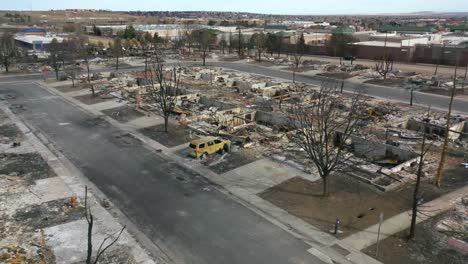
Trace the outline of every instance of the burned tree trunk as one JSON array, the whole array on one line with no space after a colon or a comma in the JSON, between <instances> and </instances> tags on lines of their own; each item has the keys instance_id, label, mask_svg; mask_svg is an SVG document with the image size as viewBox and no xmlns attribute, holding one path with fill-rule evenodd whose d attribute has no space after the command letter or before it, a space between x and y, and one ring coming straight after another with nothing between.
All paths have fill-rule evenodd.
<instances>
[{"instance_id":1,"label":"burned tree trunk","mask_svg":"<svg viewBox=\"0 0 468 264\"><path fill-rule=\"evenodd\" d=\"M424 159L425 152L426 136L426 124L424 127L424 131L421 150L419 163L418 167L417 176L416 182L413 194L412 214L410 230L409 237L410 239L414 238L415 234L416 222L418 206L419 200L420 202L419 195L419 189L422 175L422 171Z\"/></svg>"},{"instance_id":2,"label":"burned tree trunk","mask_svg":"<svg viewBox=\"0 0 468 264\"><path fill-rule=\"evenodd\" d=\"M322 176L323 188L323 192L322 194L324 197L329 196L329 185L328 176L324 176L323 178Z\"/></svg>"},{"instance_id":3,"label":"burned tree trunk","mask_svg":"<svg viewBox=\"0 0 468 264\"><path fill-rule=\"evenodd\" d=\"M94 215L90 214L88 222L88 235L87 233L88 240L87 251L87 255L86 264L92 264L92 233L94 221L93 216Z\"/></svg>"},{"instance_id":4,"label":"burned tree trunk","mask_svg":"<svg viewBox=\"0 0 468 264\"><path fill-rule=\"evenodd\" d=\"M93 254L93 237L94 217L88 204L88 189L85 185L85 217L88 224L87 235L87 253L86 264L95 264L99 263L99 260L106 251L113 245L118 241L123 232L127 228L124 225L121 230L113 235L110 235L105 238L100 245L96 253L96 256L93 261L92 252ZM105 246L104 246L107 241L112 241ZM117 234L117 236L114 235Z\"/></svg>"},{"instance_id":5,"label":"burned tree trunk","mask_svg":"<svg viewBox=\"0 0 468 264\"><path fill-rule=\"evenodd\" d=\"M376 71L382 76L385 81L389 72L389 71L393 70L393 59L391 59L391 55L390 57L387 50L387 33L386 31L384 46L384 52L382 57L378 58L376 58L376 62L375 67Z\"/></svg>"},{"instance_id":6,"label":"burned tree trunk","mask_svg":"<svg viewBox=\"0 0 468 264\"><path fill-rule=\"evenodd\" d=\"M385 81L387 77L387 75L391 70L393 67L393 60L389 58L384 56L385 57L378 58L376 59L375 68L378 73L382 76Z\"/></svg>"}]
</instances>

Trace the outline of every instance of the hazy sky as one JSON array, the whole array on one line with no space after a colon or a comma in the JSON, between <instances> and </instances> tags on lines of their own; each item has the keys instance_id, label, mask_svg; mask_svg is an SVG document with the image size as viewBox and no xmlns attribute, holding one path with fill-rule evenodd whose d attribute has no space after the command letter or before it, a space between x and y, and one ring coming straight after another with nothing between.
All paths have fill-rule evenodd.
<instances>
[{"instance_id":1,"label":"hazy sky","mask_svg":"<svg viewBox=\"0 0 468 264\"><path fill-rule=\"evenodd\" d=\"M397 13L421 11L434 11L443 12L447 11L468 12L468 0L365 0L252 0L197 0L193 1L189 0L142 0L0 0L0 10L42 10L76 8L122 10L145 10L166 11L201 10L224 11L243 11L261 13L288 14L361 14L384 13Z\"/></svg>"}]
</instances>

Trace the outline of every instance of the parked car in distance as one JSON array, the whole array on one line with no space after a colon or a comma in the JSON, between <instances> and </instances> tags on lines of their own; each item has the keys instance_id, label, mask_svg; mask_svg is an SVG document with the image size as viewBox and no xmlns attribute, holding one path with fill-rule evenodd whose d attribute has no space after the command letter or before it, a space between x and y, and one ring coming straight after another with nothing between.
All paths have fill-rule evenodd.
<instances>
[{"instance_id":1,"label":"parked car in distance","mask_svg":"<svg viewBox=\"0 0 468 264\"><path fill-rule=\"evenodd\" d=\"M226 139L221 139L223 138L209 136L199 139L194 140L190 143L189 156L196 158L204 159L209 155L216 153L224 154L225 152L229 152L231 145L231 141Z\"/></svg>"}]
</instances>

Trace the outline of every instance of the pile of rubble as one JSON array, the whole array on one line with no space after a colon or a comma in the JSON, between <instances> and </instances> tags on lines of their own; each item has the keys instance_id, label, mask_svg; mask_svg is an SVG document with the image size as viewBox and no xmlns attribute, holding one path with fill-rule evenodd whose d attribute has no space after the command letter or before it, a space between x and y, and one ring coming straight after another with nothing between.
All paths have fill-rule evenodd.
<instances>
[{"instance_id":1,"label":"pile of rubble","mask_svg":"<svg viewBox=\"0 0 468 264\"><path fill-rule=\"evenodd\" d=\"M171 116L190 130L190 139L193 135L206 136L218 136L229 139L241 149L255 149L262 155L293 163L307 171L311 165L303 150L297 147L290 139L295 130L291 125L289 109L296 104L310 105L315 102L314 91L317 87L296 83L287 82L269 77L258 76L220 68L183 67L179 69L180 87L174 94L174 103ZM400 160L383 154L366 157L361 179L384 190L388 190L414 179L416 154L422 137L421 126L417 126L425 115L424 111L408 109L400 105L370 99L362 110L365 117L360 125L363 129L358 136L380 146L382 150L395 150L391 153L413 153ZM98 95L134 103L144 111L158 111L158 105L148 95L149 84L143 71L127 73L114 72L107 75L100 75L94 83ZM335 65L311 61L309 64L332 73L343 73L353 77L375 71L359 65ZM466 121L461 119L452 120L451 140L457 142L462 139L455 138L453 131L462 131L458 138L463 138L463 129L467 130ZM430 124L435 132L439 126L441 132L446 121L442 114L432 114ZM439 144L443 133L431 133L427 136L435 145ZM406 78L413 75L395 71L395 78ZM347 108L346 100L339 106L345 113ZM169 72L170 68L164 69Z\"/></svg>"},{"instance_id":2,"label":"pile of rubble","mask_svg":"<svg viewBox=\"0 0 468 264\"><path fill-rule=\"evenodd\" d=\"M465 196L458 202L450 213L437 222L435 226L436 230L448 236L448 243L458 249L468 254L468 196Z\"/></svg>"}]
</instances>

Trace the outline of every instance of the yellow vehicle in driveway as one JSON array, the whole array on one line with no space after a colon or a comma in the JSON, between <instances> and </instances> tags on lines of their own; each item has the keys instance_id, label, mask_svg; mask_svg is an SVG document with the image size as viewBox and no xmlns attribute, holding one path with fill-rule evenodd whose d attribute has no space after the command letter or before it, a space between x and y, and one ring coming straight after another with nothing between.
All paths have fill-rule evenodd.
<instances>
[{"instance_id":1,"label":"yellow vehicle in driveway","mask_svg":"<svg viewBox=\"0 0 468 264\"><path fill-rule=\"evenodd\" d=\"M205 137L200 139L194 140L190 143L189 156L196 158L200 158L203 159L212 154L217 153L223 154L230 151L231 143L232 141L216 137L210 137Z\"/></svg>"}]
</instances>

